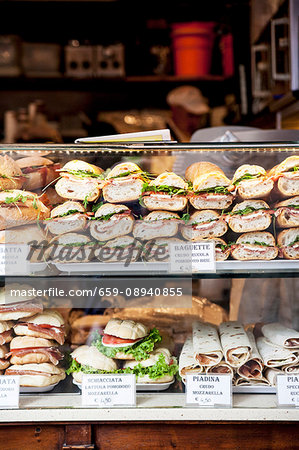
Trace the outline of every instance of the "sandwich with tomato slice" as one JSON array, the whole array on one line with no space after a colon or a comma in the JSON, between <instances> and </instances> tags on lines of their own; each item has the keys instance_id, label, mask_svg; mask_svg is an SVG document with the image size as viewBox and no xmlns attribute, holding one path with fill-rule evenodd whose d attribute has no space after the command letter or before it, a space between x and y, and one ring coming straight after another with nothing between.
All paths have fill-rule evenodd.
<instances>
[{"instance_id":1,"label":"sandwich with tomato slice","mask_svg":"<svg viewBox=\"0 0 299 450\"><path fill-rule=\"evenodd\" d=\"M229 226L233 231L237 233L241 233L255 231L262 231L267 229L271 225L272 217L273 212L265 201L261 200L246 200L242 202L235 205L231 212L228 212L227 219Z\"/></svg>"},{"instance_id":2,"label":"sandwich with tomato slice","mask_svg":"<svg viewBox=\"0 0 299 450\"><path fill-rule=\"evenodd\" d=\"M58 206L52 209L50 216L45 222L47 231L54 235L60 235L65 233L78 231L82 230L86 227L87 221L87 214L85 208L81 202L69 200Z\"/></svg>"},{"instance_id":3,"label":"sandwich with tomato slice","mask_svg":"<svg viewBox=\"0 0 299 450\"><path fill-rule=\"evenodd\" d=\"M130 162L124 162L116 165L107 175L103 184L103 196L105 201L109 203L124 203L138 200L142 193L143 184L145 179L145 174L137 164Z\"/></svg>"},{"instance_id":4,"label":"sandwich with tomato slice","mask_svg":"<svg viewBox=\"0 0 299 450\"><path fill-rule=\"evenodd\" d=\"M60 163L55 163L50 159L39 156L30 156L23 158L17 160L16 163L21 170L25 178L25 181L23 185L23 189L37 190L38 189L43 188L55 180L58 176L57 172L60 168Z\"/></svg>"},{"instance_id":5,"label":"sandwich with tomato slice","mask_svg":"<svg viewBox=\"0 0 299 450\"><path fill-rule=\"evenodd\" d=\"M39 363L41 364L29 363L31 364L16 365L12 365L5 371L5 375L20 375L20 386L31 387L44 387L51 386L57 383L62 380L66 378L65 370L60 367L50 363Z\"/></svg>"},{"instance_id":6,"label":"sandwich with tomato slice","mask_svg":"<svg viewBox=\"0 0 299 450\"><path fill-rule=\"evenodd\" d=\"M96 249L98 244L94 241L91 240L89 235L82 233L70 232L55 236L49 243L45 251L45 260L49 261L53 261L61 263L66 263L75 262L79 263L86 262L90 262L94 257Z\"/></svg>"},{"instance_id":7,"label":"sandwich with tomato slice","mask_svg":"<svg viewBox=\"0 0 299 450\"><path fill-rule=\"evenodd\" d=\"M274 214L276 218L276 226L279 228L288 228L299 227L299 196L296 196L280 202L275 205L275 210Z\"/></svg>"},{"instance_id":8,"label":"sandwich with tomato slice","mask_svg":"<svg viewBox=\"0 0 299 450\"><path fill-rule=\"evenodd\" d=\"M284 230L279 233L277 237L277 243L279 247L280 256L284 258L294 260L299 258L299 227L295 228L292 228Z\"/></svg>"},{"instance_id":9,"label":"sandwich with tomato slice","mask_svg":"<svg viewBox=\"0 0 299 450\"><path fill-rule=\"evenodd\" d=\"M276 194L281 197L290 197L299 195L299 156L291 156L287 158L279 164L270 170L268 175L275 182Z\"/></svg>"},{"instance_id":10,"label":"sandwich with tomato slice","mask_svg":"<svg viewBox=\"0 0 299 450\"><path fill-rule=\"evenodd\" d=\"M203 210L194 212L190 218L186 224L182 226L181 231L184 238L189 241L199 241L203 239L219 237L223 236L227 231L228 228L224 217L214 210Z\"/></svg>"},{"instance_id":11,"label":"sandwich with tomato slice","mask_svg":"<svg viewBox=\"0 0 299 450\"><path fill-rule=\"evenodd\" d=\"M3 155L5 156L0 156L0 190L6 191L7 190L21 189L26 180L26 179L17 163L10 157L7 155Z\"/></svg>"},{"instance_id":12,"label":"sandwich with tomato slice","mask_svg":"<svg viewBox=\"0 0 299 450\"><path fill-rule=\"evenodd\" d=\"M196 209L202 210L203 209L209 209L224 210L230 207L234 199L234 195L231 191L231 182L217 165L209 162L198 162L190 165L186 170L185 177L192 185L192 191L189 195L189 199L192 206Z\"/></svg>"},{"instance_id":13,"label":"sandwich with tomato slice","mask_svg":"<svg viewBox=\"0 0 299 450\"><path fill-rule=\"evenodd\" d=\"M263 199L269 197L274 186L274 181L268 177L265 169L262 166L245 164L238 168L234 174L232 181L233 186L235 187L236 193L240 198L245 200L250 199Z\"/></svg>"},{"instance_id":14,"label":"sandwich with tomato slice","mask_svg":"<svg viewBox=\"0 0 299 450\"><path fill-rule=\"evenodd\" d=\"M115 359L132 360L140 361L149 358L150 354L154 349L155 345L160 342L162 338L158 330L154 328L150 330L148 327L141 323L130 320L122 320L118 318L113 318L106 325L103 335L95 334L92 344L94 346L107 357Z\"/></svg>"},{"instance_id":15,"label":"sandwich with tomato slice","mask_svg":"<svg viewBox=\"0 0 299 450\"><path fill-rule=\"evenodd\" d=\"M172 172L164 172L155 179L149 182L144 182L142 190L142 202L146 208L152 211L157 210L178 211L182 211L187 206L188 200L187 196L189 192L188 187L188 183L184 181L181 177Z\"/></svg>"},{"instance_id":16,"label":"sandwich with tomato slice","mask_svg":"<svg viewBox=\"0 0 299 450\"><path fill-rule=\"evenodd\" d=\"M95 238L98 241L106 241L122 236L129 234L133 230L134 218L131 211L127 206L119 204L115 204L105 203L96 210L94 217L93 216L89 223L90 231L91 236Z\"/></svg>"},{"instance_id":17,"label":"sandwich with tomato slice","mask_svg":"<svg viewBox=\"0 0 299 450\"><path fill-rule=\"evenodd\" d=\"M10 350L6 352L5 358L10 359L10 363L18 365L36 363L36 364L45 363L50 363L57 365L63 359L63 355L59 349L57 344L54 340L50 340L45 338L28 336L18 336L13 338L10 344Z\"/></svg>"},{"instance_id":18,"label":"sandwich with tomato slice","mask_svg":"<svg viewBox=\"0 0 299 450\"><path fill-rule=\"evenodd\" d=\"M276 245L275 240L272 234L268 232L264 231L258 231L254 232L250 232L242 234L237 240L236 243L231 245L231 255L234 259L239 260L272 260L276 258L278 254L278 249Z\"/></svg>"},{"instance_id":19,"label":"sandwich with tomato slice","mask_svg":"<svg viewBox=\"0 0 299 450\"><path fill-rule=\"evenodd\" d=\"M133 230L133 236L138 239L147 240L163 237L170 237L174 236L178 233L179 225L181 222L181 218L177 213L168 211L153 211L139 220L136 221Z\"/></svg>"},{"instance_id":20,"label":"sandwich with tomato slice","mask_svg":"<svg viewBox=\"0 0 299 450\"><path fill-rule=\"evenodd\" d=\"M62 315L58 311L50 309L45 309L43 313L37 314L33 316L28 318L24 318L15 324L14 329L14 333L19 336L28 336L49 339L54 341L63 346L65 340L66 332L65 327L65 323Z\"/></svg>"},{"instance_id":21,"label":"sandwich with tomato slice","mask_svg":"<svg viewBox=\"0 0 299 450\"><path fill-rule=\"evenodd\" d=\"M99 167L81 160L72 160L65 164L59 171L61 177L55 185L55 190L60 197L73 200L79 200L85 203L96 201L100 195L101 191L101 183L104 177L103 170Z\"/></svg>"}]
</instances>

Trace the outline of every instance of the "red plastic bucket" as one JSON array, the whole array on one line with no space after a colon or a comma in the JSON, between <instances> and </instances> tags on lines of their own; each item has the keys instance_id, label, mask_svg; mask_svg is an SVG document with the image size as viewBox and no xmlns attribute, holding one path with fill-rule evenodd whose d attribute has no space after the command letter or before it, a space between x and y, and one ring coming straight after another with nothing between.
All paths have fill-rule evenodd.
<instances>
[{"instance_id":1,"label":"red plastic bucket","mask_svg":"<svg viewBox=\"0 0 299 450\"><path fill-rule=\"evenodd\" d=\"M172 37L174 64L174 71L176 75L190 77L204 76L210 74L212 56L212 52L214 40L214 32L215 22L189 22L187 23L177 23L172 25Z\"/></svg>"}]
</instances>

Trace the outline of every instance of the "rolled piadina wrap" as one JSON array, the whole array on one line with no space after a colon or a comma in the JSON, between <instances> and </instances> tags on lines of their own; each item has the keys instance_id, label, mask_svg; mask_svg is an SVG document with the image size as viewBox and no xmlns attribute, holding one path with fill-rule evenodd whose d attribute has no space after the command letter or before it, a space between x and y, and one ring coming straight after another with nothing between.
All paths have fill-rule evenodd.
<instances>
[{"instance_id":1,"label":"rolled piadina wrap","mask_svg":"<svg viewBox=\"0 0 299 450\"><path fill-rule=\"evenodd\" d=\"M192 340L192 336L189 336L186 340L183 346L179 359L179 374L184 381L185 379L187 374L191 374L193 373L198 374L203 372L203 366L200 366L194 359L193 345Z\"/></svg>"},{"instance_id":2,"label":"rolled piadina wrap","mask_svg":"<svg viewBox=\"0 0 299 450\"><path fill-rule=\"evenodd\" d=\"M207 367L206 370L207 373L224 374L231 374L233 378L234 374L234 369L227 363L223 360L214 366Z\"/></svg>"},{"instance_id":3,"label":"rolled piadina wrap","mask_svg":"<svg viewBox=\"0 0 299 450\"><path fill-rule=\"evenodd\" d=\"M282 366L281 368L285 373L290 374L299 374L299 361L297 364L293 364L287 365Z\"/></svg>"},{"instance_id":4,"label":"rolled piadina wrap","mask_svg":"<svg viewBox=\"0 0 299 450\"><path fill-rule=\"evenodd\" d=\"M264 365L271 368L280 367L284 365L288 365L292 364L297 363L298 357L289 350L270 342L267 338L263 337L259 337L257 340L257 346L263 361Z\"/></svg>"},{"instance_id":5,"label":"rolled piadina wrap","mask_svg":"<svg viewBox=\"0 0 299 450\"><path fill-rule=\"evenodd\" d=\"M263 378L263 362L260 354L257 348L255 338L252 332L248 330L246 333L248 337L252 350L251 355L248 361L247 361L237 369L237 374L241 377L248 380L260 379L261 381Z\"/></svg>"},{"instance_id":6,"label":"rolled piadina wrap","mask_svg":"<svg viewBox=\"0 0 299 450\"><path fill-rule=\"evenodd\" d=\"M295 349L299 349L299 332L283 325L277 322L267 324L262 327L262 332L265 337L271 342L278 345L290 350Z\"/></svg>"},{"instance_id":7,"label":"rolled piadina wrap","mask_svg":"<svg viewBox=\"0 0 299 450\"><path fill-rule=\"evenodd\" d=\"M230 365L235 368L239 367L250 359L252 350L250 342L244 328L240 322L236 321L230 321L221 323L219 327L220 335L220 340L222 347L224 355L225 361Z\"/></svg>"},{"instance_id":8,"label":"rolled piadina wrap","mask_svg":"<svg viewBox=\"0 0 299 450\"><path fill-rule=\"evenodd\" d=\"M234 381L234 385L237 386L267 386L270 384L267 378L263 377L256 379L250 379L238 376L237 376Z\"/></svg>"},{"instance_id":9,"label":"rolled piadina wrap","mask_svg":"<svg viewBox=\"0 0 299 450\"><path fill-rule=\"evenodd\" d=\"M223 354L217 328L213 325L208 323L203 323L199 321L195 321L192 325L193 347L194 355L194 359L199 365L207 367L214 366L220 362L223 358Z\"/></svg>"},{"instance_id":10,"label":"rolled piadina wrap","mask_svg":"<svg viewBox=\"0 0 299 450\"><path fill-rule=\"evenodd\" d=\"M277 375L281 374L285 374L284 373L282 370L274 368L267 368L265 371L265 377L268 381L271 386L276 386L276 381Z\"/></svg>"}]
</instances>

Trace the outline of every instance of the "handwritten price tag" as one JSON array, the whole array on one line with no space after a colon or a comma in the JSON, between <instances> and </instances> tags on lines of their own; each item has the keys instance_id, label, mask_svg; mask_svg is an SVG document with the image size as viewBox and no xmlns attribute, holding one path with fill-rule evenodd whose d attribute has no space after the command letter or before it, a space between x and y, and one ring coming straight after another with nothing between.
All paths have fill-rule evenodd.
<instances>
[{"instance_id":1,"label":"handwritten price tag","mask_svg":"<svg viewBox=\"0 0 299 450\"><path fill-rule=\"evenodd\" d=\"M187 374L186 379L186 405L192 405L213 407L218 406L231 407L232 403L232 384L231 375L223 374L201 374L195 375L191 374Z\"/></svg>"},{"instance_id":2,"label":"handwritten price tag","mask_svg":"<svg viewBox=\"0 0 299 450\"><path fill-rule=\"evenodd\" d=\"M136 379L134 374L115 374L97 375L99 374L92 375L84 374L82 380L82 406L108 407L113 406L132 406L136 405Z\"/></svg>"}]
</instances>

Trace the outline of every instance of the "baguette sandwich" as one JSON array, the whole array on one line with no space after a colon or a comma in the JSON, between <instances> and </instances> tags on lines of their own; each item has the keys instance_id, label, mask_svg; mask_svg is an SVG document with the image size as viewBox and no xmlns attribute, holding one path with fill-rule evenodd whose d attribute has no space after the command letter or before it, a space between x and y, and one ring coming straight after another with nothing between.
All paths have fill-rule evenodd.
<instances>
[{"instance_id":1,"label":"baguette sandwich","mask_svg":"<svg viewBox=\"0 0 299 450\"><path fill-rule=\"evenodd\" d=\"M90 220L90 233L92 237L99 241L104 241L111 240L115 238L129 234L133 230L134 218L131 211L128 207L124 205L105 203L97 210L93 219L94 220Z\"/></svg>"},{"instance_id":2,"label":"baguette sandwich","mask_svg":"<svg viewBox=\"0 0 299 450\"><path fill-rule=\"evenodd\" d=\"M170 255L170 245L176 244L177 245L184 245L186 241L176 238L170 238L164 237L162 238L158 238L150 240L146 243L144 248L143 259L150 262L162 262L169 261Z\"/></svg>"},{"instance_id":3,"label":"baguette sandwich","mask_svg":"<svg viewBox=\"0 0 299 450\"><path fill-rule=\"evenodd\" d=\"M24 336L18 336L13 338L10 344L10 351L6 353L5 357L6 359L10 358L10 363L19 365L22 364L29 364L34 363L38 364L43 363L51 363L56 366L63 359L63 355L58 348L56 343L48 339L38 337Z\"/></svg>"},{"instance_id":4,"label":"baguette sandwich","mask_svg":"<svg viewBox=\"0 0 299 450\"><path fill-rule=\"evenodd\" d=\"M184 238L189 241L198 241L209 238L213 238L222 236L226 233L228 228L223 216L220 215L217 211L213 210L202 210L196 212L192 214L187 224L182 226L181 231Z\"/></svg>"},{"instance_id":5,"label":"baguette sandwich","mask_svg":"<svg viewBox=\"0 0 299 450\"><path fill-rule=\"evenodd\" d=\"M88 235L81 233L70 232L54 237L49 243L46 249L45 254L45 259L48 261L54 261L64 263L75 262L79 263L86 262L90 262L94 257L95 251L97 247L97 243L91 240L91 239Z\"/></svg>"},{"instance_id":6,"label":"baguette sandwich","mask_svg":"<svg viewBox=\"0 0 299 450\"><path fill-rule=\"evenodd\" d=\"M164 211L153 211L136 222L133 229L133 236L138 239L147 240L163 237L171 237L177 234L180 221L181 221L179 215L174 212Z\"/></svg>"},{"instance_id":7,"label":"baguette sandwich","mask_svg":"<svg viewBox=\"0 0 299 450\"><path fill-rule=\"evenodd\" d=\"M142 199L145 207L150 210L182 211L187 206L188 200L187 193L188 195L188 184L179 176L172 172L164 172L157 177L156 179L149 182L145 182L142 189Z\"/></svg>"},{"instance_id":8,"label":"baguette sandwich","mask_svg":"<svg viewBox=\"0 0 299 450\"><path fill-rule=\"evenodd\" d=\"M295 228L292 228L284 230L279 233L277 237L277 243L279 247L280 256L284 258L294 260L299 258L299 227Z\"/></svg>"},{"instance_id":9,"label":"baguette sandwich","mask_svg":"<svg viewBox=\"0 0 299 450\"><path fill-rule=\"evenodd\" d=\"M233 231L237 233L241 233L255 231L262 231L267 229L271 224L272 216L272 212L266 202L262 200L244 200L243 202L236 204L230 213L228 213L228 219L227 219L229 226Z\"/></svg>"},{"instance_id":10,"label":"baguette sandwich","mask_svg":"<svg viewBox=\"0 0 299 450\"><path fill-rule=\"evenodd\" d=\"M86 210L82 204L77 201L73 201L69 200L58 206L52 209L50 216L46 222L46 230L54 235L60 235L66 233L84 230L87 223L87 219Z\"/></svg>"},{"instance_id":11,"label":"baguette sandwich","mask_svg":"<svg viewBox=\"0 0 299 450\"><path fill-rule=\"evenodd\" d=\"M255 232L251 232L242 234L237 240L236 243L231 246L231 255L234 259L239 260L271 260L276 258L278 254L278 249L275 244L275 240L272 234L268 232L262 231Z\"/></svg>"},{"instance_id":12,"label":"baguette sandwich","mask_svg":"<svg viewBox=\"0 0 299 450\"><path fill-rule=\"evenodd\" d=\"M103 262L127 262L129 263L136 260L141 252L142 246L140 242L131 236L126 235L124 236L120 236L107 242L103 245L96 249L94 253L99 260Z\"/></svg>"},{"instance_id":13,"label":"baguette sandwich","mask_svg":"<svg viewBox=\"0 0 299 450\"><path fill-rule=\"evenodd\" d=\"M206 241L214 242L215 248L215 257L216 261L222 261L226 260L230 256L230 252L231 250L229 245L221 238L208 238L210 239L206 239Z\"/></svg>"},{"instance_id":14,"label":"baguette sandwich","mask_svg":"<svg viewBox=\"0 0 299 450\"><path fill-rule=\"evenodd\" d=\"M43 363L39 364L31 363L33 364L14 365L10 366L5 372L5 375L20 375L20 386L37 387L43 387L50 386L57 383L62 380L66 377L64 369L61 368L50 363Z\"/></svg>"},{"instance_id":15,"label":"baguette sandwich","mask_svg":"<svg viewBox=\"0 0 299 450\"><path fill-rule=\"evenodd\" d=\"M32 156L18 159L16 163L21 170L25 178L25 181L23 185L23 189L35 190L41 188L43 188L56 179L58 176L57 172L60 168L60 164L55 164L50 159L39 156Z\"/></svg>"},{"instance_id":16,"label":"baguette sandwich","mask_svg":"<svg viewBox=\"0 0 299 450\"><path fill-rule=\"evenodd\" d=\"M21 189L26 179L23 174L21 170L17 164L12 158L7 155L3 155L5 156L0 156L0 190L6 190Z\"/></svg>"},{"instance_id":17,"label":"baguette sandwich","mask_svg":"<svg viewBox=\"0 0 299 450\"><path fill-rule=\"evenodd\" d=\"M276 218L276 226L279 228L288 228L299 227L299 196L293 197L278 203L275 206L275 210L274 214Z\"/></svg>"},{"instance_id":18,"label":"baguette sandwich","mask_svg":"<svg viewBox=\"0 0 299 450\"><path fill-rule=\"evenodd\" d=\"M233 177L232 182L236 189L236 193L240 198L244 200L253 199L263 199L268 197L273 189L274 183L272 179L267 177L266 171L262 166L254 165L244 164L237 169Z\"/></svg>"},{"instance_id":19,"label":"baguette sandwich","mask_svg":"<svg viewBox=\"0 0 299 450\"><path fill-rule=\"evenodd\" d=\"M199 162L190 165L186 170L185 175L186 179L191 182L193 187L192 194L189 194L189 199L192 206L196 209L217 209L221 210L229 208L234 199L234 195L230 192L229 188L231 183L220 168L214 164L209 162Z\"/></svg>"},{"instance_id":20,"label":"baguette sandwich","mask_svg":"<svg viewBox=\"0 0 299 450\"><path fill-rule=\"evenodd\" d=\"M105 201L111 203L124 203L138 200L141 195L144 181L143 172L137 164L130 162L118 163L107 175L103 184L103 196Z\"/></svg>"},{"instance_id":21,"label":"baguette sandwich","mask_svg":"<svg viewBox=\"0 0 299 450\"><path fill-rule=\"evenodd\" d=\"M269 171L269 177L271 177L275 183L276 190L278 195L284 197L288 197L295 196L299 195L299 156L290 156Z\"/></svg>"}]
</instances>

